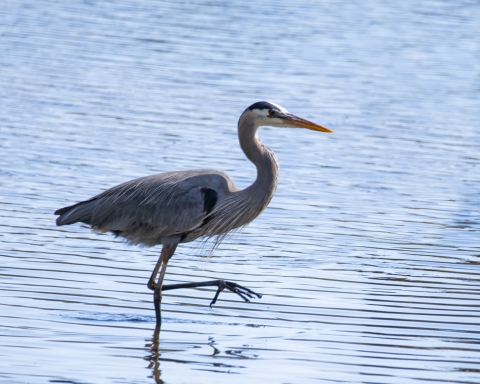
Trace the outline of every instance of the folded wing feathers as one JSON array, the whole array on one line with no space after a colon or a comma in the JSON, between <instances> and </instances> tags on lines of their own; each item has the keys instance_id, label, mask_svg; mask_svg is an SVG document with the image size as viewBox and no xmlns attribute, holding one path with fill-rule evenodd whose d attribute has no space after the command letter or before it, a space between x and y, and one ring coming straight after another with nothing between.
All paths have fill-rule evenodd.
<instances>
[{"instance_id":1,"label":"folded wing feathers","mask_svg":"<svg viewBox=\"0 0 480 384\"><path fill-rule=\"evenodd\" d=\"M58 210L54 213L61 215L57 218L57 225L66 225L78 222L89 224L93 228L101 231L128 232L132 238L134 242L142 242L140 238L153 238L191 231L201 225L206 215L202 190L211 182L225 188L230 180L220 180L226 176L220 173L210 174L206 171L175 172L145 177L124 183L110 189L86 201Z\"/></svg>"}]
</instances>

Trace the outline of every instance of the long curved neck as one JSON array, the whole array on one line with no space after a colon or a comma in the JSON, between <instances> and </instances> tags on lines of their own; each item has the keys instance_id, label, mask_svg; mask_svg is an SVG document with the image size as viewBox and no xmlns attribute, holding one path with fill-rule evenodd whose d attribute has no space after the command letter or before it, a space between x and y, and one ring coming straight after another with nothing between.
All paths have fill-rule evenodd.
<instances>
[{"instance_id":1,"label":"long curved neck","mask_svg":"<svg viewBox=\"0 0 480 384\"><path fill-rule=\"evenodd\" d=\"M251 119L243 118L243 115L238 122L238 134L241 148L249 160L256 166L257 172L257 177L254 183L246 189L250 190L254 189L260 192L265 192L269 201L275 191L277 184L279 171L279 167L277 159L273 151L262 145L258 137L257 132L258 128Z\"/></svg>"},{"instance_id":2,"label":"long curved neck","mask_svg":"<svg viewBox=\"0 0 480 384\"><path fill-rule=\"evenodd\" d=\"M279 171L278 163L273 151L262 145L257 135L258 126L249 118L244 115L241 116L238 125L238 131L240 146L249 160L256 166L257 172L257 177L254 183L247 188L233 191L225 196L215 207L212 213L212 219L204 226L202 226L202 235L212 236L217 235L222 235L233 229L245 226L258 216L266 207L270 201L276 189Z\"/></svg>"}]
</instances>

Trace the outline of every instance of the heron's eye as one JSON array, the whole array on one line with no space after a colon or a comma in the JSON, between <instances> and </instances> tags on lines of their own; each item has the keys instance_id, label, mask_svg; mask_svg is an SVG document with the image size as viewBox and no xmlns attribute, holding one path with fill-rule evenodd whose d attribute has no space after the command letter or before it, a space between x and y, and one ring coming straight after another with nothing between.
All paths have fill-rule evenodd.
<instances>
[{"instance_id":1,"label":"heron's eye","mask_svg":"<svg viewBox=\"0 0 480 384\"><path fill-rule=\"evenodd\" d=\"M275 113L276 112L272 109L270 109L269 112L269 117L274 117Z\"/></svg>"}]
</instances>

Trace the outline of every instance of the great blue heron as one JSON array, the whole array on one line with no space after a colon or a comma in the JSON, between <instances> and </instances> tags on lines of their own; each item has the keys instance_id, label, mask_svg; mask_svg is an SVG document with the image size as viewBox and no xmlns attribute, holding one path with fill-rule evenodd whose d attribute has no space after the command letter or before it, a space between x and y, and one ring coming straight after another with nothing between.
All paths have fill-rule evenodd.
<instances>
[{"instance_id":1,"label":"great blue heron","mask_svg":"<svg viewBox=\"0 0 480 384\"><path fill-rule=\"evenodd\" d=\"M132 180L109 189L104 192L85 201L57 210L55 214L60 215L55 222L60 226L81 222L100 232L110 232L125 239L129 244L141 244L146 246L163 245L159 259L147 284L148 288L154 291L154 301L157 325L161 322L160 305L163 291L173 289L206 286L218 286L217 291L210 305L214 304L222 290L227 289L237 294L246 301L254 296L262 296L247 288L230 281L221 280L193 283L162 285L168 261L173 255L178 244L192 241L200 237L222 236L235 229L247 225L259 215L268 205L277 187L279 168L276 156L272 150L262 145L257 134L258 127L264 126L308 128L315 131L332 132L331 130L291 114L286 109L270 102L262 101L253 104L244 111L238 122L238 134L241 147L247 157L257 167L257 177L254 183L245 189L239 190L227 174L214 170L194 170L163 173Z\"/></svg>"}]
</instances>

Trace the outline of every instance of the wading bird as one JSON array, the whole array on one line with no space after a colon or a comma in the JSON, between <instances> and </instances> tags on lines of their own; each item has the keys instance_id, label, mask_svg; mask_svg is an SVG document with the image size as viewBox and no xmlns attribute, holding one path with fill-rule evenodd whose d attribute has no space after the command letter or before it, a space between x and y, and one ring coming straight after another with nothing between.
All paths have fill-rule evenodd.
<instances>
[{"instance_id":1,"label":"wading bird","mask_svg":"<svg viewBox=\"0 0 480 384\"><path fill-rule=\"evenodd\" d=\"M257 174L255 182L246 189L239 190L227 174L214 170L193 170L162 173L132 180L109 189L85 201L58 210L54 213L59 216L55 223L60 226L81 222L100 232L110 232L125 239L129 244L139 244L147 246L162 245L161 254L147 285L154 293L154 302L157 325L161 323L160 305L163 291L174 289L207 286L218 286L217 291L210 305L215 303L220 293L225 289L237 294L246 301L250 298L262 296L249 289L230 281L218 280L204 282L163 285L167 264L174 253L178 244L192 241L200 237L220 237L235 229L247 225L259 215L268 205L277 187L279 168L277 158L272 150L262 145L257 134L258 127L264 126L304 128L324 132L332 132L331 130L291 114L285 109L273 103L262 101L253 104L244 111L238 122L238 133L240 145L247 158L256 166Z\"/></svg>"}]
</instances>

